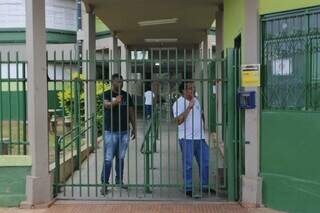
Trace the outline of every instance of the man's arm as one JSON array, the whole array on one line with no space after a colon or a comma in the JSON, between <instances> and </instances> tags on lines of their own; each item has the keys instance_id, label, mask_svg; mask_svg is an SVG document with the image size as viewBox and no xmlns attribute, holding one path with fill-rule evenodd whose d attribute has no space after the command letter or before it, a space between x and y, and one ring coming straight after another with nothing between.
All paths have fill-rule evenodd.
<instances>
[{"instance_id":1,"label":"man's arm","mask_svg":"<svg viewBox=\"0 0 320 213\"><path fill-rule=\"evenodd\" d=\"M136 137L136 120L135 115L134 104L131 96L128 93L129 97L128 96L129 104L128 102L129 106L129 122L130 122L132 126L131 138L133 141Z\"/></svg>"},{"instance_id":2,"label":"man's arm","mask_svg":"<svg viewBox=\"0 0 320 213\"><path fill-rule=\"evenodd\" d=\"M201 113L201 114L204 126L205 126L205 119L204 112Z\"/></svg>"},{"instance_id":3,"label":"man's arm","mask_svg":"<svg viewBox=\"0 0 320 213\"><path fill-rule=\"evenodd\" d=\"M156 98L155 93L152 92L152 105L155 105L156 101Z\"/></svg>"},{"instance_id":4,"label":"man's arm","mask_svg":"<svg viewBox=\"0 0 320 213\"><path fill-rule=\"evenodd\" d=\"M131 124L133 129L132 132L132 140L134 140L136 136L136 121L134 107L129 107L129 120Z\"/></svg>"},{"instance_id":5,"label":"man's arm","mask_svg":"<svg viewBox=\"0 0 320 213\"><path fill-rule=\"evenodd\" d=\"M186 119L188 115L191 110L192 109L187 108L186 110L177 117L175 118L175 122L176 121L178 125L180 125L185 122Z\"/></svg>"},{"instance_id":6,"label":"man's arm","mask_svg":"<svg viewBox=\"0 0 320 213\"><path fill-rule=\"evenodd\" d=\"M178 125L180 125L185 122L186 119L188 115L192 109L194 105L194 101L190 101L189 105L186 110L177 117L175 118L175 122L176 121Z\"/></svg>"}]
</instances>

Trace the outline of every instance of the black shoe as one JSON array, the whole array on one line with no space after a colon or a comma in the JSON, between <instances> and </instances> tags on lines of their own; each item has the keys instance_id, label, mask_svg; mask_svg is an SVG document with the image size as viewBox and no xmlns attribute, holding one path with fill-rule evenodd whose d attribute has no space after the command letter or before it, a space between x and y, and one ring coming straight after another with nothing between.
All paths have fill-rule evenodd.
<instances>
[{"instance_id":1,"label":"black shoe","mask_svg":"<svg viewBox=\"0 0 320 213\"><path fill-rule=\"evenodd\" d=\"M185 193L187 196L192 198L192 191L186 191L186 193Z\"/></svg>"},{"instance_id":2,"label":"black shoe","mask_svg":"<svg viewBox=\"0 0 320 213\"><path fill-rule=\"evenodd\" d=\"M100 194L104 196L104 195L108 194L109 191L108 190L106 186L105 187L103 186L100 190Z\"/></svg>"},{"instance_id":3,"label":"black shoe","mask_svg":"<svg viewBox=\"0 0 320 213\"><path fill-rule=\"evenodd\" d=\"M125 190L128 190L128 186L126 184L122 183L123 184L117 184L117 186Z\"/></svg>"},{"instance_id":4,"label":"black shoe","mask_svg":"<svg viewBox=\"0 0 320 213\"><path fill-rule=\"evenodd\" d=\"M203 191L201 192L205 193L209 193L213 194L217 192L215 190L210 188L208 189L209 188L205 188L201 190Z\"/></svg>"}]
</instances>

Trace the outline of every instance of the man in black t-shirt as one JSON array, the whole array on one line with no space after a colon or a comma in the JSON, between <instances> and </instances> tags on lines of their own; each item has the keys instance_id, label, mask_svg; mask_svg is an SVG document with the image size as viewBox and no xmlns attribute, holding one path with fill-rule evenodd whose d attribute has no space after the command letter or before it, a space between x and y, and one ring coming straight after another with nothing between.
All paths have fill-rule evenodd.
<instances>
[{"instance_id":1,"label":"man in black t-shirt","mask_svg":"<svg viewBox=\"0 0 320 213\"><path fill-rule=\"evenodd\" d=\"M132 99L130 95L126 92L122 90L123 84L123 77L119 74L113 74L111 80L112 88L104 93L104 127L105 125L104 134L104 164L101 176L101 180L103 184L107 184L100 190L103 195L107 193L107 189L106 185L109 184L109 179L112 166L112 162L114 157L116 157L115 167L116 173L116 182L121 188L128 189L123 183L124 160L128 145L129 140L130 122L132 126L131 139L134 140L136 136L136 125L135 120L134 107Z\"/></svg>"}]
</instances>

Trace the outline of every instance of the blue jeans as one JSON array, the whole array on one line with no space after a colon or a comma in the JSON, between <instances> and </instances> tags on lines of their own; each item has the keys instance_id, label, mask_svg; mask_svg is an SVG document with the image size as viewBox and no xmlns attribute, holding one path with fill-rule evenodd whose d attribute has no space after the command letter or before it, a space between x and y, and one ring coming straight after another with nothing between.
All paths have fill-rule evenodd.
<instances>
[{"instance_id":1,"label":"blue jeans","mask_svg":"<svg viewBox=\"0 0 320 213\"><path fill-rule=\"evenodd\" d=\"M145 117L148 121L151 117L152 115L152 105L145 105Z\"/></svg>"},{"instance_id":2,"label":"blue jeans","mask_svg":"<svg viewBox=\"0 0 320 213\"><path fill-rule=\"evenodd\" d=\"M183 176L184 181L185 191L192 191L192 166L193 156L195 156L197 163L199 167L200 184L202 188L203 189L209 188L208 187L208 179L209 177L208 172L209 149L207 144L204 139L202 140L195 140L179 139L179 142L182 154Z\"/></svg>"},{"instance_id":3,"label":"blue jeans","mask_svg":"<svg viewBox=\"0 0 320 213\"><path fill-rule=\"evenodd\" d=\"M104 183L108 184L112 167L112 162L114 157L116 157L115 167L116 173L116 184L124 183L123 182L124 160L128 145L129 138L128 137L128 131L120 132L113 132L105 131L104 138L104 163L101 175L101 182Z\"/></svg>"}]
</instances>

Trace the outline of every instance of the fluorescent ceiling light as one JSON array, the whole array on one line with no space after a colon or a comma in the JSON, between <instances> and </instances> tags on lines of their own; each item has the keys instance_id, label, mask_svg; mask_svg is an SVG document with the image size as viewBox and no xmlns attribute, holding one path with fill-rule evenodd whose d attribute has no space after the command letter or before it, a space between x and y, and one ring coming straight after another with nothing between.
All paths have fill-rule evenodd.
<instances>
[{"instance_id":1,"label":"fluorescent ceiling light","mask_svg":"<svg viewBox=\"0 0 320 213\"><path fill-rule=\"evenodd\" d=\"M172 19L167 19L151 20L138 22L138 25L142 27L145 26L152 26L157 25L168 24L172 24L177 23L178 19L179 18L170 18Z\"/></svg>"},{"instance_id":2,"label":"fluorescent ceiling light","mask_svg":"<svg viewBox=\"0 0 320 213\"><path fill-rule=\"evenodd\" d=\"M150 43L171 43L176 42L179 40L176 38L149 38L145 39L145 42Z\"/></svg>"},{"instance_id":3,"label":"fluorescent ceiling light","mask_svg":"<svg viewBox=\"0 0 320 213\"><path fill-rule=\"evenodd\" d=\"M157 62L156 61L155 66L160 66L160 64L161 63Z\"/></svg>"}]
</instances>

